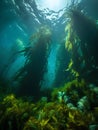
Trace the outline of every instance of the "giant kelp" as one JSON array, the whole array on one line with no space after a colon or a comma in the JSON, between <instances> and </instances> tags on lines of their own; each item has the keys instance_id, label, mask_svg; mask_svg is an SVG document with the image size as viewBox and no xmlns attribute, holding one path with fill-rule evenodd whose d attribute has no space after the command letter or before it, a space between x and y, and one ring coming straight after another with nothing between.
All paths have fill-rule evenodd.
<instances>
[{"instance_id":1,"label":"giant kelp","mask_svg":"<svg viewBox=\"0 0 98 130\"><path fill-rule=\"evenodd\" d=\"M71 19L69 29L71 28L72 31L69 31L69 38L66 39L66 45L70 43L72 46L70 52L72 60L73 63L72 68L76 71L82 76L86 78L86 79L90 81L95 82L97 81L98 71L97 49L98 49L98 28L95 22L87 16L81 12L77 10L72 10L70 15ZM94 78L92 76L93 74ZM67 49L68 51L68 48Z\"/></svg>"},{"instance_id":2,"label":"giant kelp","mask_svg":"<svg viewBox=\"0 0 98 130\"><path fill-rule=\"evenodd\" d=\"M24 65L17 73L15 77L15 81L18 81L19 83L19 89L18 94L24 96L24 95L26 96L30 96L30 95L34 96L34 98L38 99L38 96L40 96L40 83L43 77L45 71L46 71L45 67L47 63L47 57L49 49L49 47L51 40L51 32L49 28L50 27L44 26L42 26L38 31L38 32L33 35L30 39L30 41L28 45L24 50L20 51L21 54L21 52L23 53L24 51L24 55L26 59L26 61Z\"/></svg>"}]
</instances>

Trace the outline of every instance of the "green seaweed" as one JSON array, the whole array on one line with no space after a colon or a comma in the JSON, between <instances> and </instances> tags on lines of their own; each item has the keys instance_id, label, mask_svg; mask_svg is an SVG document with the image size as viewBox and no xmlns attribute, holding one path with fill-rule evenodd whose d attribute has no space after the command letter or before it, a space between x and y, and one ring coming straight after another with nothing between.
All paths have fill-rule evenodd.
<instances>
[{"instance_id":1,"label":"green seaweed","mask_svg":"<svg viewBox=\"0 0 98 130\"><path fill-rule=\"evenodd\" d=\"M46 100L46 98L42 97L38 102L34 103L31 101L25 101L25 99L18 98L13 94L5 95L5 97L1 100L0 105L0 130L15 130L13 129L20 130L63 130L61 129L67 130L72 129L70 130L75 130L80 129L80 130L84 129L89 130L90 125L93 125L98 123L98 103L97 99L98 89L97 87L91 84L85 83L87 82L83 79L80 80L76 79L69 82L65 83L65 85L59 88L55 88L52 92L50 101ZM77 103L81 103L82 105L83 97L86 97L86 102L84 102L84 110L77 106ZM65 99L66 97L71 100L67 101ZM68 105L70 104L74 104L72 106Z\"/></svg>"},{"instance_id":2,"label":"green seaweed","mask_svg":"<svg viewBox=\"0 0 98 130\"><path fill-rule=\"evenodd\" d=\"M65 70L70 72L70 76L72 73L72 77L73 79L77 77L80 78L85 78L88 82L92 81L92 82L97 84L98 71L97 66L98 68L98 62L97 57L98 57L97 53L98 47L98 27L94 21L90 18L80 11L78 10L72 9L69 17L70 17L70 20L68 24L65 29L66 33L67 33L65 43L65 49L69 52L70 58L71 59L69 63L68 68Z\"/></svg>"}]
</instances>

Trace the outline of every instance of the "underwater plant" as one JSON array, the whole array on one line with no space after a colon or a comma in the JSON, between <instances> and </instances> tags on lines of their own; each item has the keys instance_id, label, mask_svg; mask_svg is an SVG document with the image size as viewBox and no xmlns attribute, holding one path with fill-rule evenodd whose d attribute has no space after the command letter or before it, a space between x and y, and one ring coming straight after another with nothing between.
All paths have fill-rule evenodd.
<instances>
[{"instance_id":1,"label":"underwater plant","mask_svg":"<svg viewBox=\"0 0 98 130\"><path fill-rule=\"evenodd\" d=\"M35 100L39 98L40 96L40 83L43 78L44 73L46 70L47 58L49 50L49 48L51 41L51 32L50 28L46 26L42 26L38 31L37 33L33 34L34 35L30 38L30 42L27 47L24 47L26 48L19 53L23 52L26 59L24 66L17 72L15 78L13 79L19 83L18 86L19 86L18 95L22 96L26 95L24 96L32 96L34 99Z\"/></svg>"},{"instance_id":2,"label":"underwater plant","mask_svg":"<svg viewBox=\"0 0 98 130\"><path fill-rule=\"evenodd\" d=\"M46 102L44 105L42 101L40 101L35 104L34 104L30 102L26 102L21 99L18 99L14 96L16 95L10 94L12 95L5 96L1 102L0 103L0 130L40 130L60 130L64 129L69 130L69 129L74 130L78 130L78 129L82 130L83 128L87 130L89 130L90 125L93 125L98 123L98 112L97 107L93 110L95 111L88 112L90 111L83 112L78 109L73 109L69 107L63 102L58 102L55 100L56 101ZM95 119L94 117L95 114Z\"/></svg>"},{"instance_id":3,"label":"underwater plant","mask_svg":"<svg viewBox=\"0 0 98 130\"><path fill-rule=\"evenodd\" d=\"M54 89L51 94L53 102L54 100L58 100L60 102L64 102L65 104L70 102L71 103L75 105L76 106L77 105L77 101L83 96L86 94L87 88L86 84L83 78L82 80L81 78L80 82L78 79L74 79L76 80L73 80L69 82L65 83L65 85L61 87L57 88L54 88Z\"/></svg>"},{"instance_id":4,"label":"underwater plant","mask_svg":"<svg viewBox=\"0 0 98 130\"><path fill-rule=\"evenodd\" d=\"M85 78L88 82L92 81L94 83L96 82L97 84L98 70L98 62L97 57L98 57L97 53L98 47L98 36L97 38L98 32L98 27L94 21L80 11L78 10L73 9L71 10L70 19L70 24L69 22L65 30L66 32L67 30L67 34L65 44L65 48L69 53L71 61L72 62L68 64L74 63L70 66L69 65L67 71L70 71L71 74L73 74L73 78L77 77L80 78ZM87 28L89 29L86 29Z\"/></svg>"}]
</instances>

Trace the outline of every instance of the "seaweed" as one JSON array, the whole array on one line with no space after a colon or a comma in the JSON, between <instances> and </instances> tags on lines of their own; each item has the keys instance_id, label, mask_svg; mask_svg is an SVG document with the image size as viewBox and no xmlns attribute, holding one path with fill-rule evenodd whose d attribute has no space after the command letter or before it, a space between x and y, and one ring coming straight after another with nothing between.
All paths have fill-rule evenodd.
<instances>
[{"instance_id":1,"label":"seaweed","mask_svg":"<svg viewBox=\"0 0 98 130\"><path fill-rule=\"evenodd\" d=\"M94 109L95 110L90 112L88 111L84 112L80 110L75 108L71 108L66 105L66 103L62 102L57 102L56 100L49 102L44 102L41 100L35 104L30 102L26 102L19 98L17 99L14 94L5 96L3 99L0 103L0 118L1 116L0 123L0 129L2 130L6 129L4 130L33 130L31 129L38 130L60 130L64 129L68 130L70 129L74 130L78 129L82 130L83 128L87 130L89 129L90 124L97 124L97 119L98 114L97 107Z\"/></svg>"},{"instance_id":2,"label":"seaweed","mask_svg":"<svg viewBox=\"0 0 98 130\"><path fill-rule=\"evenodd\" d=\"M98 32L98 27L95 22L83 13L81 11L73 9L74 10L71 10L70 18L71 18L69 23L68 24L66 28L67 33L65 45L67 51L69 52L71 61L69 64L69 65L71 64L72 65L67 67L69 68L67 69L73 76L74 79L76 77L81 78L85 78L89 83L90 81L97 84L98 68L97 52L98 48L98 36L97 38Z\"/></svg>"},{"instance_id":3,"label":"seaweed","mask_svg":"<svg viewBox=\"0 0 98 130\"><path fill-rule=\"evenodd\" d=\"M42 26L38 31L38 32L33 35L30 39L30 42L27 47L24 47L26 48L19 53L23 52L22 53L24 52L24 55L26 59L24 66L17 72L14 78L14 81L16 81L20 84L18 84L19 88L18 93L19 96L32 96L33 94L34 100L35 100L39 99L40 95L40 83L43 78L44 73L46 70L47 58L49 50L49 48L51 41L51 32L50 28L46 26Z\"/></svg>"}]
</instances>

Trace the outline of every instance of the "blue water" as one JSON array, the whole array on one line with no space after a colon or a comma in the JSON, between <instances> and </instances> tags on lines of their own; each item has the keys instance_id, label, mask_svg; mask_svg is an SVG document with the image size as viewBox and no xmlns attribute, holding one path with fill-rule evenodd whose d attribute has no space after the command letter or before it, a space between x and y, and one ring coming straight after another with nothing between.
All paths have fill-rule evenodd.
<instances>
[{"instance_id":1,"label":"blue water","mask_svg":"<svg viewBox=\"0 0 98 130\"><path fill-rule=\"evenodd\" d=\"M2 76L5 80L10 80L12 83L12 80L15 74L24 66L26 59L26 57L22 54L15 54L18 52L22 50L26 47L27 47L30 41L31 36L36 33L41 26L48 25L52 32L50 50L48 55L47 60L46 70L42 78L41 85L42 89L49 88L50 88L58 84L63 85L61 84L65 81L64 78L68 77L68 74L65 74L65 69L66 71L68 63L70 60L68 55L65 51L65 60L63 56L61 59L58 58L59 54L62 55L59 50L64 47L66 37L65 30L67 23L70 19L70 10L76 8L80 11L84 13L91 18L96 22L98 18L98 2L95 0L73 0L67 1L65 7L57 11L51 10L47 8L43 9L42 7L39 7L37 2L33 0L9 0L11 1L5 0L1 0L0 3L0 55L0 71L1 77L0 77L2 80ZM64 64L62 65L63 71L59 73L61 74L59 78L63 82L61 82L59 82L57 76L56 78L56 74L59 68L60 64L57 60L64 60ZM57 80L54 84L54 81L57 77Z\"/></svg>"},{"instance_id":2,"label":"blue water","mask_svg":"<svg viewBox=\"0 0 98 130\"><path fill-rule=\"evenodd\" d=\"M19 39L23 42L23 43L25 47L27 43L28 44L30 38L33 33L37 31L39 27L43 25L47 25L52 29L53 33L52 37L53 45L52 44L53 48L51 50L48 63L48 70L49 76L46 73L47 77L53 77L55 76L55 62L58 45L58 40L62 40L61 39L60 37L63 35L65 26L66 19L64 15L64 10L66 9L63 9L57 12L53 11L54 10L44 9L44 10L40 8L40 10L37 6L38 3L36 3L32 0L33 1L18 1L20 2L15 1L11 0L13 1L1 1L0 7L1 5L1 11L0 30L1 39L0 40L0 48L2 48L0 52L0 63L1 61L0 67L0 71L2 71L3 67L7 64L9 64L9 59L13 54L15 50L13 50L13 43L14 45L18 38ZM8 76L10 72L10 77L13 76L15 70L16 73L16 71L15 67L15 65L17 69L17 62L19 61L19 65L18 66L22 64L18 56L18 60L16 56L16 60L12 62L16 62L11 64L8 74ZM21 46L20 48L16 45L15 47L20 50ZM20 57L21 61L23 58ZM49 79L48 80L53 80L51 79L47 78ZM17 59L18 61L16 61ZM12 67L12 71L11 69ZM48 81L50 82L52 81ZM5 51L2 51L3 50ZM50 76L51 75L53 76Z\"/></svg>"}]
</instances>

